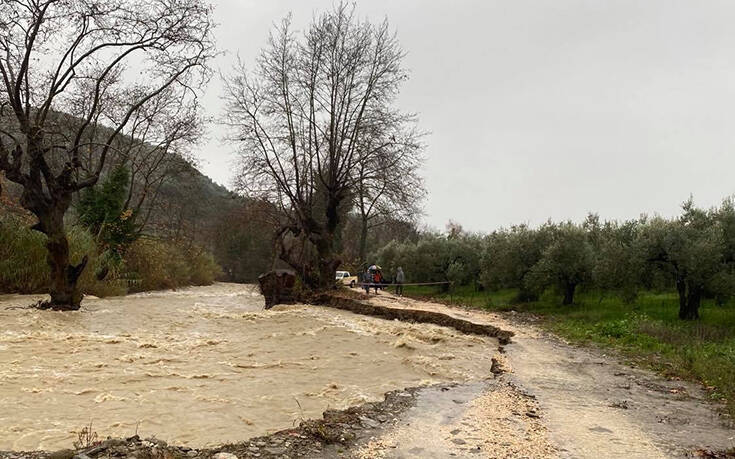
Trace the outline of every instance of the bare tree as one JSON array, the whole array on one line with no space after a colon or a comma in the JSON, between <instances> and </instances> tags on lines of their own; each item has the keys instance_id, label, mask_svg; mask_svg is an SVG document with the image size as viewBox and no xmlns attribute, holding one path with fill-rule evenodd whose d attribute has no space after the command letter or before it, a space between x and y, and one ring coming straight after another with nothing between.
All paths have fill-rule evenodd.
<instances>
[{"instance_id":1,"label":"bare tree","mask_svg":"<svg viewBox=\"0 0 735 459\"><path fill-rule=\"evenodd\" d=\"M307 284L313 287L326 287L334 282L334 271L339 265L337 243L344 217L353 205L359 167L379 151L394 147L401 139L370 135L387 129L390 122L404 123L407 117L393 107L400 85L408 77L400 64L404 55L386 21L378 25L357 19L353 8L342 4L317 18L299 40L291 30L288 17L272 35L252 74L240 68L227 84L228 111L226 121L233 131L232 139L241 145L242 171L238 179L239 187L253 196L276 203L282 217L278 234L281 259L300 271ZM363 139L368 136L385 140L366 149Z\"/></svg>"},{"instance_id":2,"label":"bare tree","mask_svg":"<svg viewBox=\"0 0 735 459\"><path fill-rule=\"evenodd\" d=\"M130 186L124 208L132 210L140 233L144 231L154 211L158 208L160 191L163 185L176 174L188 169L193 160L189 149L198 142L203 134L199 107L196 101L187 101L186 94L167 88L138 110L131 121L124 147L114 156L117 162L130 169Z\"/></svg>"},{"instance_id":3,"label":"bare tree","mask_svg":"<svg viewBox=\"0 0 735 459\"><path fill-rule=\"evenodd\" d=\"M411 117L399 121L393 120L372 136L366 136L362 149L369 153L356 169L354 201L360 220L359 261L366 262L368 233L381 227L392 221L402 221L415 224L421 214L421 203L426 194L422 178L418 172L422 159L421 153L423 146L419 141L421 134L411 127Z\"/></svg>"},{"instance_id":4,"label":"bare tree","mask_svg":"<svg viewBox=\"0 0 735 459\"><path fill-rule=\"evenodd\" d=\"M0 170L4 170L8 179L23 186L21 204L38 218L38 223L33 228L47 235L48 262L51 270L49 306L56 309L79 309L81 297L76 283L86 263L86 258L77 265L70 265L69 247L64 228L64 216L76 192L97 182L103 171L109 151L120 146L120 137L126 135L136 114L153 99L166 90L176 90L190 99L207 77L206 63L213 51L211 39L211 8L201 0L5 0L0 3L0 104L11 111L0 132Z\"/></svg>"}]
</instances>

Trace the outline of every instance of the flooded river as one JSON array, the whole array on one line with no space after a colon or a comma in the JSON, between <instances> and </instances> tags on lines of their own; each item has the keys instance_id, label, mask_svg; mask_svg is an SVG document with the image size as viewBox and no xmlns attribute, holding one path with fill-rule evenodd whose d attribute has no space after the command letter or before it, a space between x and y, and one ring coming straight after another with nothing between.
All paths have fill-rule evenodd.
<instances>
[{"instance_id":1,"label":"flooded river","mask_svg":"<svg viewBox=\"0 0 735 459\"><path fill-rule=\"evenodd\" d=\"M76 432L91 422L99 436L154 436L172 443L198 447L238 441L292 426L303 418L319 417L326 408L344 408L367 401L381 400L384 393L393 389L449 381L472 381L488 376L496 343L494 339L462 334L449 328L384 320L321 307L293 306L263 311L263 299L251 285L217 284L213 286L84 301L81 312L57 312L7 308L30 304L34 296L0 296L0 450L50 450L71 447Z\"/></svg>"}]
</instances>

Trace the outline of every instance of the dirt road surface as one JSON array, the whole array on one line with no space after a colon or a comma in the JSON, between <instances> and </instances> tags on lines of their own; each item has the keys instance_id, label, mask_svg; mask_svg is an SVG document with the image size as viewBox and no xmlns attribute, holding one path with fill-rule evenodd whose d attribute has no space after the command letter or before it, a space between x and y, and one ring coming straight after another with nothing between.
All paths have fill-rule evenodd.
<instances>
[{"instance_id":1,"label":"dirt road surface","mask_svg":"<svg viewBox=\"0 0 735 459\"><path fill-rule=\"evenodd\" d=\"M488 323L516 333L511 344L507 345L501 359L506 373L485 383L463 386L443 392L428 390L422 393L415 406L406 412L396 426L366 441L351 454L355 457L551 457L574 458L659 458L692 456L699 450L726 450L735 446L735 432L718 413L716 407L706 401L702 389L695 384L662 378L650 372L620 364L616 358L598 351L572 346L532 325L524 324L508 315L491 314L381 294L370 299L373 304L390 307L431 310L479 323Z\"/></svg>"}]
</instances>

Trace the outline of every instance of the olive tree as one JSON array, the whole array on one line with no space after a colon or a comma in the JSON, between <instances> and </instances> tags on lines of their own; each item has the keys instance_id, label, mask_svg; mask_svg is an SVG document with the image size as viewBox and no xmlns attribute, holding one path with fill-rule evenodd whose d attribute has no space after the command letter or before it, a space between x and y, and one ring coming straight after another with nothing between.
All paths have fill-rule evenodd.
<instances>
[{"instance_id":1,"label":"olive tree","mask_svg":"<svg viewBox=\"0 0 735 459\"><path fill-rule=\"evenodd\" d=\"M417 242L391 243L377 251L373 259L389 272L395 272L398 266L402 266L405 272L413 281L422 282L450 282L456 285L466 285L473 284L477 286L480 278L481 270L480 260L482 251L483 239L478 235L459 233L446 235L433 233L426 233Z\"/></svg>"},{"instance_id":2,"label":"olive tree","mask_svg":"<svg viewBox=\"0 0 735 459\"><path fill-rule=\"evenodd\" d=\"M227 82L227 108L225 121L232 131L231 140L240 146L242 168L237 181L238 187L252 197L275 203L280 208L281 218L277 235L279 256L299 272L311 288L325 288L334 284L334 270L339 266L339 239L346 215L353 206L361 167L372 168L374 158L388 151L402 151L405 136L391 134L404 131L411 119L395 108L395 99L407 75L401 64L404 54L387 22L375 24L357 18L352 7L341 4L315 18L303 35L296 36L287 17L274 32L251 72L241 66Z\"/></svg>"},{"instance_id":3,"label":"olive tree","mask_svg":"<svg viewBox=\"0 0 735 459\"><path fill-rule=\"evenodd\" d=\"M117 149L133 118L150 100L167 90L175 90L191 98L206 76L206 63L212 52L210 7L200 0L4 0L0 6L0 167L8 179L22 186L21 204L39 220L32 228L45 234L51 275L49 307L57 309L78 309L82 299L76 282L86 265L86 258L72 266L63 218L76 192L97 184L111 150Z\"/></svg>"},{"instance_id":4,"label":"olive tree","mask_svg":"<svg viewBox=\"0 0 735 459\"><path fill-rule=\"evenodd\" d=\"M644 228L641 237L647 261L656 265L670 274L673 278L679 298L679 318L683 320L694 320L699 318L699 310L702 298L708 293L716 294L732 290L732 278L731 274L735 233L735 219L731 201L726 201L720 209L704 210L696 208L690 199L684 204L682 216L674 220L654 218Z\"/></svg>"},{"instance_id":5,"label":"olive tree","mask_svg":"<svg viewBox=\"0 0 735 459\"><path fill-rule=\"evenodd\" d=\"M643 224L639 221L633 220L621 223L614 221L609 221L592 227L586 226L594 253L594 263L592 275L594 286L604 292L608 291L616 293L627 303L633 302L637 295L638 290L643 283L643 277L645 261L640 241L640 234Z\"/></svg>"},{"instance_id":6,"label":"olive tree","mask_svg":"<svg viewBox=\"0 0 735 459\"><path fill-rule=\"evenodd\" d=\"M533 229L525 225L512 226L511 228L495 231L486 238L482 260L482 272L483 282L490 288L515 288L519 289L517 301L533 301L538 299L538 292L530 287L526 279L534 266L538 263L550 241L552 224L548 223L537 229Z\"/></svg>"},{"instance_id":7,"label":"olive tree","mask_svg":"<svg viewBox=\"0 0 735 459\"><path fill-rule=\"evenodd\" d=\"M550 286L556 286L563 294L563 305L573 304L576 287L588 281L591 277L594 262L592 246L588 240L586 231L578 225L569 222L556 225L551 232L551 241L549 245L544 251L538 263L533 267L526 280L531 288L540 290Z\"/></svg>"}]
</instances>

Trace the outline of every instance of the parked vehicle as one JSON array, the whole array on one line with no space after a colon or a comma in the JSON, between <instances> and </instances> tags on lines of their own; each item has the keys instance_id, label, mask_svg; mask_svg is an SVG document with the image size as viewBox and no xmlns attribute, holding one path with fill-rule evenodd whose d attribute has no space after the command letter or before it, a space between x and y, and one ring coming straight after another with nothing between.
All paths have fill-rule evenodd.
<instances>
[{"instance_id":1,"label":"parked vehicle","mask_svg":"<svg viewBox=\"0 0 735 459\"><path fill-rule=\"evenodd\" d=\"M345 271L336 271L336 281L340 282L344 285L351 287L349 288L354 288L358 282L357 276L352 276L349 272Z\"/></svg>"}]
</instances>

